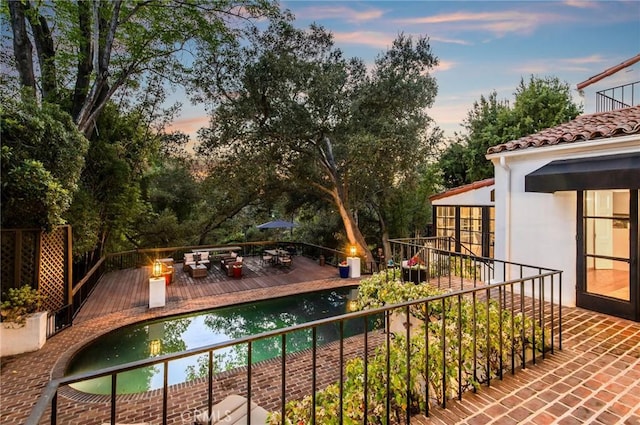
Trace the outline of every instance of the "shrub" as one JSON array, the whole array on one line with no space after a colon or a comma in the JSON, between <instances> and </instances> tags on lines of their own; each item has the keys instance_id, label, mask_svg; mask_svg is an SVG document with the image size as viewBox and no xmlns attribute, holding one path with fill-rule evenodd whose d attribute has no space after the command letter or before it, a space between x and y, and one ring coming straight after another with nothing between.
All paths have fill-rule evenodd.
<instances>
[{"instance_id":1,"label":"shrub","mask_svg":"<svg viewBox=\"0 0 640 425\"><path fill-rule=\"evenodd\" d=\"M41 310L42 304L46 297L37 290L28 285L24 285L19 288L10 288L7 293L3 296L3 301L0 306L0 316L3 322L12 322L20 324L25 324L26 316Z\"/></svg>"},{"instance_id":2,"label":"shrub","mask_svg":"<svg viewBox=\"0 0 640 425\"><path fill-rule=\"evenodd\" d=\"M496 299L483 300L455 296L410 306L411 337L409 345L411 363L407 364L407 341L405 332L392 334L389 346L390 373L387 374L387 348L385 343L374 351L367 362L367 412L364 411L364 362L362 357L346 361L343 388L343 419L345 424L362 423L365 415L371 424L386 424L387 381L389 381L390 421L400 423L406 421L406 416L425 410L427 404L439 404L502 374L506 370L522 363L529 352L542 350L542 329L531 318L501 306ZM425 284L417 285L390 278L386 271L361 281L357 308L364 309L439 296L446 292ZM339 382L316 392L316 424L338 424ZM312 424L311 396L287 403L284 423L295 425ZM269 418L270 424L281 423L280 412L273 412ZM397 313L402 314L407 310L400 308Z\"/></svg>"}]
</instances>

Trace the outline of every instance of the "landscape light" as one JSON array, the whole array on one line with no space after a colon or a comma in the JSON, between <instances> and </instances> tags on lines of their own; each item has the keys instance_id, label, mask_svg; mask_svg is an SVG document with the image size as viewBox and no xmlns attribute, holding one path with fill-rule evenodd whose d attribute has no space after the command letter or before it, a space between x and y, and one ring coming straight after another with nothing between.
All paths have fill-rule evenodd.
<instances>
[{"instance_id":1,"label":"landscape light","mask_svg":"<svg viewBox=\"0 0 640 425\"><path fill-rule=\"evenodd\" d=\"M162 263L158 260L156 259L153 264L152 269L153 278L154 277L160 277L162 274Z\"/></svg>"}]
</instances>

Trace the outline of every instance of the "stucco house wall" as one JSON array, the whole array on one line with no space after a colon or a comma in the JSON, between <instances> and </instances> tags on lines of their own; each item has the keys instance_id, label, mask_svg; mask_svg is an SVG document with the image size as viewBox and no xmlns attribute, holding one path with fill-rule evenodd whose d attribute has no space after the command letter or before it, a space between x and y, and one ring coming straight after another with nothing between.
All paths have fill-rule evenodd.
<instances>
[{"instance_id":1,"label":"stucco house wall","mask_svg":"<svg viewBox=\"0 0 640 425\"><path fill-rule=\"evenodd\" d=\"M554 160L588 158L616 154L635 153L640 151L640 135L635 135L584 141L534 148L528 148L488 155L495 168L495 198L496 228L495 257L508 261L544 267L563 271L562 305L574 306L576 301L576 272L577 196L575 191L548 193L535 193L525 192L525 176ZM517 268L511 268L504 277L507 280L519 277ZM559 301L557 292L554 296L555 301Z\"/></svg>"}]
</instances>

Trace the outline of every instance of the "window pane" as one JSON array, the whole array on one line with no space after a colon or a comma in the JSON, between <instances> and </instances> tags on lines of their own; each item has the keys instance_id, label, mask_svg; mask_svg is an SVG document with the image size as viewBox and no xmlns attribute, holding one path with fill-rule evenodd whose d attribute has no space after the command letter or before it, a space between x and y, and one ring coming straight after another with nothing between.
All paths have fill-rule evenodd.
<instances>
[{"instance_id":1,"label":"window pane","mask_svg":"<svg viewBox=\"0 0 640 425\"><path fill-rule=\"evenodd\" d=\"M600 295L611 297L628 301L630 300L629 263L621 261L608 261L609 268L601 268L602 264L597 263L602 259L587 258L587 262L600 267L588 267L587 272L587 292Z\"/></svg>"}]
</instances>

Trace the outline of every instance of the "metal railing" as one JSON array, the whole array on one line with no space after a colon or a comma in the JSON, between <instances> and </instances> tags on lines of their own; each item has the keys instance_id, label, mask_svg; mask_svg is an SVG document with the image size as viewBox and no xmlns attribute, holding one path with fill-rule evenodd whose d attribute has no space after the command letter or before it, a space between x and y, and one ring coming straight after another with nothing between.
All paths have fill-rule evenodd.
<instances>
[{"instance_id":1,"label":"metal railing","mask_svg":"<svg viewBox=\"0 0 640 425\"><path fill-rule=\"evenodd\" d=\"M60 330L71 325L73 319L90 295L104 274L110 271L141 267L151 265L156 258L171 257L177 259L182 259L185 253L195 250L204 250L214 248L224 248L232 245L195 245L189 246L144 249L133 250L108 254L101 258L86 274L82 279L72 287L73 303L56 312L49 315L48 336L52 336ZM258 241L233 244L234 247L240 247L243 256L259 256L266 249L273 248L292 249L296 255L302 255L336 267L341 258L346 256L344 252L312 244L297 242L267 241ZM60 317L65 317L64 326L55 324L62 323Z\"/></svg>"},{"instance_id":2,"label":"metal railing","mask_svg":"<svg viewBox=\"0 0 640 425\"><path fill-rule=\"evenodd\" d=\"M640 88L640 81L607 89L596 92L596 112L603 112L626 108L640 104L640 95L638 95L638 91Z\"/></svg>"},{"instance_id":3,"label":"metal railing","mask_svg":"<svg viewBox=\"0 0 640 425\"><path fill-rule=\"evenodd\" d=\"M429 262L429 279L432 285L449 290L444 294L356 312L154 358L53 380L47 385L27 421L27 425L39 424L46 411L51 424L66 423L66 415L78 414L67 405L60 410L58 396L61 390L72 384L100 377L111 377L111 392L104 412L93 404L92 418L99 422L146 421L165 424L178 422L186 409L196 409L212 418L213 403L234 392L247 398L247 423L251 423L251 402L263 404L282 418L295 412L295 401L307 396L310 404L303 409L313 424L320 412L327 411L326 401L335 397L332 415L337 415L341 424L348 408L344 403L345 394L353 388L352 378L355 373L363 394L358 409L362 409L363 422L367 423L367 415L383 416L409 424L411 415L429 412L436 404L446 408L447 402L469 390L476 391L481 387L540 360L562 347L562 292L562 272L540 267L492 259L493 269L490 275L474 269L486 260L436 248L438 241L433 247L413 246ZM168 370L169 362L196 355L206 355L206 395L189 389L189 383L171 391L189 390L189 403L169 406ZM143 406L139 401L119 397L116 391L120 373L149 367L160 367L164 372L163 387ZM217 372L214 366L217 352L236 347L246 347L246 365L233 371L239 378L237 385L217 385L228 372ZM255 365L252 360L253 346L268 338L280 342L280 358ZM294 358L286 349L292 334L302 331L311 333L311 349ZM330 325L337 326L339 334L337 345L324 346L318 336L319 328ZM347 321L362 321L363 334L346 338L343 327ZM336 367L322 367L318 360L327 358L327 349L338 357ZM308 359L304 369L296 370L294 376L287 375L295 359ZM392 320L405 317L404 331L392 332ZM399 269L384 270L381 280L398 277ZM410 242L394 242L394 253L408 249ZM266 373L277 373L262 386L257 377ZM405 365L400 379L391 379L401 364ZM377 318L383 318L380 329L369 324ZM323 393L332 383L334 391ZM465 273L458 285L458 272ZM360 362L360 373L352 362ZM390 367L392 354L395 368ZM416 345L427 348L418 351ZM345 354L348 346L352 354Z\"/></svg>"}]
</instances>

